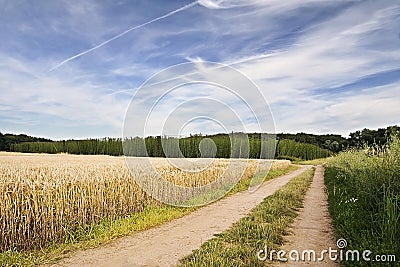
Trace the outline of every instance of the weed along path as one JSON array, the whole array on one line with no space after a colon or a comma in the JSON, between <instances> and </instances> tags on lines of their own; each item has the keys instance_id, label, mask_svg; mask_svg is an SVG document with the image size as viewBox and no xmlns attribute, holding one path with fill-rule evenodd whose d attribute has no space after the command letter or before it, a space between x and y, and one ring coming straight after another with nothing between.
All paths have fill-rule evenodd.
<instances>
[{"instance_id":1,"label":"weed along path","mask_svg":"<svg viewBox=\"0 0 400 267\"><path fill-rule=\"evenodd\" d=\"M336 245L332 223L328 208L327 196L324 183L324 168L321 166L317 166L312 183L305 196L304 203L304 207L295 221L291 230L294 234L287 237L288 241L281 249L286 252L285 258L288 260L284 263L277 263L276 266L328 266L326 267L340 266L338 259L332 261L329 257L329 248L332 248L332 259L338 257L339 253L333 251L338 249ZM321 258L321 251L326 250L328 251ZM315 261L314 257L310 251L315 251ZM297 261L290 260L291 258L299 260ZM303 254L305 260L302 259Z\"/></svg>"},{"instance_id":2,"label":"weed along path","mask_svg":"<svg viewBox=\"0 0 400 267\"><path fill-rule=\"evenodd\" d=\"M252 193L244 191L225 198L195 211L183 217L154 228L126 237L111 242L101 247L84 251L80 251L72 254L70 258L66 258L54 266L124 266L128 267L139 266L172 266L176 265L179 259L191 253L193 249L198 249L202 243L212 238L214 234L219 233L227 229L235 222L245 216L266 197L274 193L293 178L306 170L310 169L312 166L302 166L300 169L285 175L276 178L266 182L256 191Z\"/></svg>"}]
</instances>

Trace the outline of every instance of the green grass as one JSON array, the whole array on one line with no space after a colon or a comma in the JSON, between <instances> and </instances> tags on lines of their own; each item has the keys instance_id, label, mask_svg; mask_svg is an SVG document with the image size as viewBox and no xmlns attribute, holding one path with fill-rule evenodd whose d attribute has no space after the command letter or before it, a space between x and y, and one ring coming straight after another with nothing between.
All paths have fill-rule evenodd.
<instances>
[{"instance_id":1,"label":"green grass","mask_svg":"<svg viewBox=\"0 0 400 267\"><path fill-rule=\"evenodd\" d=\"M296 177L274 194L268 197L254 209L250 214L236 223L229 229L206 242L197 250L190 255L180 260L178 266L263 266L267 263L257 259L257 252L266 246L270 249L278 249L284 242L283 236L287 234L287 229L297 215L297 211L302 207L304 196L312 180L314 170L312 169Z\"/></svg>"},{"instance_id":2,"label":"green grass","mask_svg":"<svg viewBox=\"0 0 400 267\"><path fill-rule=\"evenodd\" d=\"M325 165L331 157L326 157L328 158L321 158L312 160L302 161L295 161L292 163L303 165L311 165L316 166L321 165Z\"/></svg>"},{"instance_id":3,"label":"green grass","mask_svg":"<svg viewBox=\"0 0 400 267\"><path fill-rule=\"evenodd\" d=\"M217 197L223 195L223 197L229 196L238 192L244 191L248 189L252 179L249 178L241 180L230 190L229 189L231 186L229 185L225 188L220 188L216 190L211 190L205 193L192 198L186 202L186 206L198 206L198 203L208 203L220 197ZM264 178L263 183L274 178L299 169L299 167L295 165L289 165L286 169L281 169L271 170L265 174L266 173L260 173L256 174L258 178ZM229 190L227 194L225 193Z\"/></svg>"},{"instance_id":4,"label":"green grass","mask_svg":"<svg viewBox=\"0 0 400 267\"><path fill-rule=\"evenodd\" d=\"M164 205L147 207L143 212L130 215L113 220L103 220L99 223L86 226L69 233L65 238L63 243L59 243L49 244L49 246L42 250L22 251L12 250L0 253L0 266L34 266L46 263L55 263L64 257L70 252L97 247L117 238L133 234L136 232L142 231L161 224L184 216L195 210L197 208L183 208ZM288 168L279 170L271 170L264 180L269 180L290 172L295 170L299 167L291 165ZM247 189L251 179L249 178L240 181L227 195L230 195Z\"/></svg>"},{"instance_id":5,"label":"green grass","mask_svg":"<svg viewBox=\"0 0 400 267\"><path fill-rule=\"evenodd\" d=\"M400 149L400 141L395 138L385 150L367 149L342 153L328 161L325 173L325 181L327 188L330 211L338 237L347 239L348 244L346 249L369 250L375 254L396 255L397 261L400 262ZM359 262L349 261L343 263L347 266L371 266L369 262L363 261ZM379 266L395 266L394 262L383 264L381 262ZM375 261L374 266L379 265Z\"/></svg>"},{"instance_id":6,"label":"green grass","mask_svg":"<svg viewBox=\"0 0 400 267\"><path fill-rule=\"evenodd\" d=\"M33 266L45 263L53 263L64 257L68 252L96 247L111 240L153 227L169 221L173 219L181 217L189 213L195 209L191 208L181 208L164 205L157 207L148 207L142 212L114 220L104 220L97 224L90 225L70 233L65 238L65 243L50 244L46 249L27 252L12 251L8 251L0 254L0 266Z\"/></svg>"},{"instance_id":7,"label":"green grass","mask_svg":"<svg viewBox=\"0 0 400 267\"><path fill-rule=\"evenodd\" d=\"M291 172L295 171L295 170L299 169L299 167L295 165L289 165L289 167L282 169L270 170L266 176L264 180L264 182L285 174ZM241 180L232 190L228 192L228 196L238 192L240 192L248 189L250 184L251 179L243 179L245 180Z\"/></svg>"}]
</instances>

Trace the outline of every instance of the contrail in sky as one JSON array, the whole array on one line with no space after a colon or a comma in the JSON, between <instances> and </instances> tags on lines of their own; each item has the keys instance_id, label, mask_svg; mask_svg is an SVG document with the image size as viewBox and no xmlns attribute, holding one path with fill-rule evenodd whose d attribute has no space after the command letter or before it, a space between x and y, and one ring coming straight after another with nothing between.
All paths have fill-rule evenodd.
<instances>
[{"instance_id":1,"label":"contrail in sky","mask_svg":"<svg viewBox=\"0 0 400 267\"><path fill-rule=\"evenodd\" d=\"M115 40L132 31L143 27L147 25L157 21L168 17L177 13L185 10L190 8L195 5L199 4L199 1L195 1L191 3L161 16L144 23L137 26L131 28L95 46L91 48L73 56L63 61L50 69L48 72L50 72L58 68L64 64L74 59L84 55L105 45L114 40Z\"/></svg>"}]
</instances>

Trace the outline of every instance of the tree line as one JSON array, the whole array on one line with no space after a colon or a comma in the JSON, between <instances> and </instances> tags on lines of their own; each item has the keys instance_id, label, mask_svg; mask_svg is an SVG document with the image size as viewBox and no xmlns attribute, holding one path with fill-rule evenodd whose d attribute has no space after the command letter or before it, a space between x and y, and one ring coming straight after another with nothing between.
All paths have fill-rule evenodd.
<instances>
[{"instance_id":1,"label":"tree line","mask_svg":"<svg viewBox=\"0 0 400 267\"><path fill-rule=\"evenodd\" d=\"M78 140L25 142L18 144L12 144L9 150L14 152L35 153L62 153L92 155L104 155L119 156L123 155L134 156L165 157L183 157L194 158L205 157L228 158L275 158L302 159L306 160L324 157L326 157L332 154L331 150L321 148L315 145L297 142L293 140L284 139L282 140L275 140L274 136L257 134L247 135L239 133L233 134L221 134L209 136L195 135L183 138L152 136L146 137L145 139L137 137L124 140L123 143L121 138L113 138Z\"/></svg>"},{"instance_id":2,"label":"tree line","mask_svg":"<svg viewBox=\"0 0 400 267\"><path fill-rule=\"evenodd\" d=\"M10 147L14 144L18 144L26 142L52 142L52 140L44 138L41 138L29 136L25 134L18 134L20 135L5 133L7 134L2 134L0 131L0 151L10 151Z\"/></svg>"},{"instance_id":3,"label":"tree line","mask_svg":"<svg viewBox=\"0 0 400 267\"><path fill-rule=\"evenodd\" d=\"M104 138L102 139L71 140L54 141L40 142L42 141L34 142L25 142L17 144L11 144L10 149L11 152L36 153L48 153L52 154L61 153L77 154L88 155L105 155L118 156L123 155L122 147L122 143L120 138Z\"/></svg>"},{"instance_id":4,"label":"tree line","mask_svg":"<svg viewBox=\"0 0 400 267\"><path fill-rule=\"evenodd\" d=\"M313 144L321 148L328 149L336 153L353 147L360 148L367 145L367 146L374 145L381 146L385 146L390 140L392 136L396 136L400 137L400 127L396 125L394 126L389 126L385 128L378 128L377 130L373 130L365 128L363 130L359 130L350 133L348 139L340 135L333 134L329 134L319 135L303 133L291 134L282 133L277 135L277 139L288 139L296 141L302 143L306 143Z\"/></svg>"},{"instance_id":5,"label":"tree line","mask_svg":"<svg viewBox=\"0 0 400 267\"><path fill-rule=\"evenodd\" d=\"M386 128L380 128L376 130L371 130L366 128L362 130L360 130L350 133L350 137L348 140L348 145L351 147L362 147L366 145L386 146L391 140L392 136L400 137L400 126L390 126Z\"/></svg>"},{"instance_id":6,"label":"tree line","mask_svg":"<svg viewBox=\"0 0 400 267\"><path fill-rule=\"evenodd\" d=\"M28 136L23 134L17 135L0 133L0 151L30 152L37 153L62 153L95 155L100 154L116 156L124 155L124 145L126 154L136 156L165 157L207 157L214 156L218 158L240 157L259 158L270 158L274 156L278 158L301 159L311 159L323 157L353 147L362 147L366 145L373 145L384 146L393 135L400 136L400 126L390 126L376 130L365 129L350 133L349 138L333 134L319 135L303 133L292 134L282 133L276 135L276 141L270 141L275 139L275 135L252 133L245 135L240 133L208 135L197 134L182 138L151 136L142 139L137 137L123 142L121 138L112 138L54 141L47 139ZM267 148L261 152L261 147Z\"/></svg>"}]
</instances>

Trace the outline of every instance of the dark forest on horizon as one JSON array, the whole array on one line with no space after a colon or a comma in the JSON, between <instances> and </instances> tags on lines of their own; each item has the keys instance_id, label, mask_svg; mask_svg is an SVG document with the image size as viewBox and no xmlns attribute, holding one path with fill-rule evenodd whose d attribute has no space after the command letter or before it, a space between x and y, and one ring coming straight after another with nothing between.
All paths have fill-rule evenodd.
<instances>
[{"instance_id":1,"label":"dark forest on horizon","mask_svg":"<svg viewBox=\"0 0 400 267\"><path fill-rule=\"evenodd\" d=\"M130 142L142 143L146 145L139 150L128 152L125 146L125 153L133 156L168 157L189 157L193 158L208 156L222 158L236 157L267 158L276 157L274 158L300 159L306 160L330 156L335 153L354 147L362 147L366 145L384 146L393 134L399 136L400 126L391 126L376 130L365 129L353 132L346 138L336 134L327 134L321 135L302 133L293 134L281 133L274 135L255 133L246 134L240 133L205 135L197 134L182 138L151 136L142 139L137 137L130 139ZM74 139L57 141L29 136L24 134L0 134L0 151L7 151L31 153L61 153L94 155L98 154L103 155L120 156L125 154L121 138L110 138L75 140ZM163 148L165 140L169 144L177 141L181 152L177 152L173 155L166 155ZM212 139L216 147L206 147L204 156L199 149L201 141L206 138ZM269 142L267 146L276 148L274 155L267 151L261 151L261 145ZM241 137L240 146L231 144L238 136ZM244 139L248 140L248 145L241 144ZM264 141L267 136L269 141ZM264 155L268 152L272 155Z\"/></svg>"},{"instance_id":2,"label":"dark forest on horizon","mask_svg":"<svg viewBox=\"0 0 400 267\"><path fill-rule=\"evenodd\" d=\"M338 134L324 134L320 135L314 134L310 134L302 132L294 134L288 133L280 133L276 134L277 139L288 139L303 143L307 143L316 145L322 148L326 148L335 152L340 151L349 147L354 147L373 144L382 145L386 144L391 135L399 135L400 131L400 127L396 125L384 128L380 128L376 130L371 130L367 128L350 133L348 139ZM0 133L0 151L10 151L10 146L13 144L17 144L27 142L58 142L53 140L39 137L34 137L24 134ZM249 133L249 138L253 135L259 135L259 133ZM112 139L117 140L120 138L102 138L104 139ZM92 140L94 139L88 138L87 140ZM71 141L75 139L67 139ZM203 136L209 136L208 134ZM95 139L98 140L103 140L101 139Z\"/></svg>"}]
</instances>

